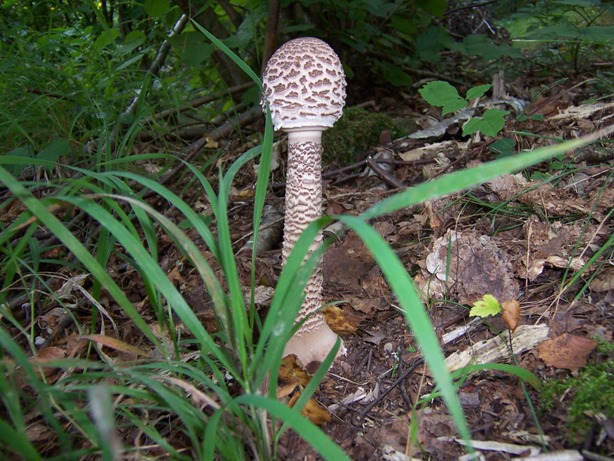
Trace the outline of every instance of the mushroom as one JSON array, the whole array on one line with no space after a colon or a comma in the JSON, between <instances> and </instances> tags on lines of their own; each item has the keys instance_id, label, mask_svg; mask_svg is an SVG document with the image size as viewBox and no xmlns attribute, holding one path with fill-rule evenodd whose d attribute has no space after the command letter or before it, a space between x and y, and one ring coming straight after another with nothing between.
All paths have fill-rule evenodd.
<instances>
[{"instance_id":1,"label":"mushroom","mask_svg":"<svg viewBox=\"0 0 614 461\"><path fill-rule=\"evenodd\" d=\"M275 52L268 62L263 75L264 94L262 100L263 109L268 102L275 130L282 130L288 133L288 160L286 182L284 232L282 255L284 264L301 233L311 222L321 216L322 208L322 132L333 125L340 117L345 103L346 83L343 68L338 57L328 44L318 38L299 38L287 42ZM322 299L322 269L319 263L305 287L305 298L296 321L307 320L285 346L285 355L295 354L306 367L313 362L321 363L333 347L338 338L326 322L321 311ZM310 253L322 243L321 232L312 244Z\"/></svg>"}]
</instances>

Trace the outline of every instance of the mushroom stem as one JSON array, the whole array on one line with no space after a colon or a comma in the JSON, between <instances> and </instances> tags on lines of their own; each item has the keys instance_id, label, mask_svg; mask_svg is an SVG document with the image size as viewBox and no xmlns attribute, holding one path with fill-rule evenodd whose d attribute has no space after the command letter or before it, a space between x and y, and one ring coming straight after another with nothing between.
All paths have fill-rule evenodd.
<instances>
[{"instance_id":1,"label":"mushroom stem","mask_svg":"<svg viewBox=\"0 0 614 461\"><path fill-rule=\"evenodd\" d=\"M322 206L322 170L321 161L323 149L321 144L322 128L316 127L288 130L288 160L286 184L286 212L284 224L284 236L282 255L284 264L303 230L313 221L321 216ZM297 320L307 319L299 330L286 345L285 354L296 354L306 366L312 362L322 362L333 347L338 337L330 328L326 322L321 311L322 301L322 285L323 281L321 263L319 262L305 288L305 298ZM324 241L320 231L311 246L309 255Z\"/></svg>"}]
</instances>

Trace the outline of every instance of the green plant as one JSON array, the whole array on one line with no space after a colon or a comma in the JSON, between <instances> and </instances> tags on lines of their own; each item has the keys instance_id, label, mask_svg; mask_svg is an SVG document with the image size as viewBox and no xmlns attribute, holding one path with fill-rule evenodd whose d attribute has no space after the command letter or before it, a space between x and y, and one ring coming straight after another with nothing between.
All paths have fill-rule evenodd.
<instances>
[{"instance_id":1,"label":"green plant","mask_svg":"<svg viewBox=\"0 0 614 461\"><path fill-rule=\"evenodd\" d=\"M611 3L598 0L545 1L541 0L536 2L528 2L511 15L507 16L501 21L510 30L513 41L528 50L532 50L547 66L548 72L552 72L552 65L562 62L577 75L586 67L589 59L594 59L594 53L602 53L611 58L612 51L611 40L614 30L612 23L614 16L614 8Z\"/></svg>"},{"instance_id":2,"label":"green plant","mask_svg":"<svg viewBox=\"0 0 614 461\"><path fill-rule=\"evenodd\" d=\"M566 410L567 420L564 433L570 442L577 443L585 439L588 432L595 422L595 417L604 416L610 418L614 417L614 345L597 337L598 344L597 349L598 361L583 368L575 375L557 379L550 379L544 382L541 392L541 406L543 412L550 412L561 403Z\"/></svg>"},{"instance_id":3,"label":"green plant","mask_svg":"<svg viewBox=\"0 0 614 461\"><path fill-rule=\"evenodd\" d=\"M474 87L468 90L465 98L461 97L456 88L444 81L433 81L425 84L419 91L422 97L430 104L437 107L441 107L443 115L465 109L469 105L469 101L476 99L484 95L490 89L491 85L487 84ZM462 136L470 135L479 131L488 136L496 136L502 130L505 123L505 116L509 114L509 111L491 108L484 111L483 116L473 117L463 126Z\"/></svg>"}]
</instances>

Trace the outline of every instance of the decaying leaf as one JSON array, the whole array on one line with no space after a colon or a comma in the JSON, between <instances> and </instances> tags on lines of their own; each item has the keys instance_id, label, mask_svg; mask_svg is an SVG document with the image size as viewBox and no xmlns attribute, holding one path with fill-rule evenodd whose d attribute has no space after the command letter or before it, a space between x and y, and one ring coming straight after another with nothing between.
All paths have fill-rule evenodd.
<instances>
[{"instance_id":1,"label":"decaying leaf","mask_svg":"<svg viewBox=\"0 0 614 461\"><path fill-rule=\"evenodd\" d=\"M320 405L314 398L309 399L304 407L301 411L301 414L307 418L313 423L317 425L321 425L325 423L330 421L331 416L327 409ZM300 392L297 392L292 398L289 403L289 406L292 407L296 402L300 396Z\"/></svg>"},{"instance_id":2,"label":"decaying leaf","mask_svg":"<svg viewBox=\"0 0 614 461\"><path fill-rule=\"evenodd\" d=\"M426 270L423 277L416 277L419 288L431 298L447 297L451 294L460 302L464 304L472 304L486 293L489 293L498 299L517 299L519 287L513 271L510 257L504 249L498 245L498 239L470 230L464 232L449 230L445 235L434 242L432 251L426 258Z\"/></svg>"},{"instance_id":3,"label":"decaying leaf","mask_svg":"<svg viewBox=\"0 0 614 461\"><path fill-rule=\"evenodd\" d=\"M38 368L39 373L49 379L59 368L50 365L51 362L66 357L66 351L60 347L46 347L40 350L36 357L29 359L30 363Z\"/></svg>"},{"instance_id":4,"label":"decaying leaf","mask_svg":"<svg viewBox=\"0 0 614 461\"><path fill-rule=\"evenodd\" d=\"M136 356L151 358L151 353L142 350L135 346L126 343L118 339L103 335L89 335L84 337L84 339L101 344L114 350Z\"/></svg>"},{"instance_id":5,"label":"decaying leaf","mask_svg":"<svg viewBox=\"0 0 614 461\"><path fill-rule=\"evenodd\" d=\"M544 342L538 347L538 357L542 360L549 366L576 371L585 366L588 355L592 352L597 345L595 340L565 333L557 337Z\"/></svg>"},{"instance_id":6,"label":"decaying leaf","mask_svg":"<svg viewBox=\"0 0 614 461\"><path fill-rule=\"evenodd\" d=\"M508 327L513 333L516 329L520 318L520 306L519 302L515 300L505 301L501 303L502 311L503 309L502 318L506 323Z\"/></svg>"},{"instance_id":7,"label":"decaying leaf","mask_svg":"<svg viewBox=\"0 0 614 461\"><path fill-rule=\"evenodd\" d=\"M297 358L293 353L283 358L278 379L281 385L293 383L299 383L303 388L309 383L311 376L299 362Z\"/></svg>"},{"instance_id":8,"label":"decaying leaf","mask_svg":"<svg viewBox=\"0 0 614 461\"><path fill-rule=\"evenodd\" d=\"M323 314L327 323L334 332L338 334L351 334L356 332L360 320L355 316L349 316L344 310L337 306L328 306L323 309Z\"/></svg>"},{"instance_id":9,"label":"decaying leaf","mask_svg":"<svg viewBox=\"0 0 614 461\"><path fill-rule=\"evenodd\" d=\"M595 292L606 292L614 289L614 267L610 266L611 267L606 268L603 272L599 274L591 281L590 285L590 289Z\"/></svg>"}]
</instances>

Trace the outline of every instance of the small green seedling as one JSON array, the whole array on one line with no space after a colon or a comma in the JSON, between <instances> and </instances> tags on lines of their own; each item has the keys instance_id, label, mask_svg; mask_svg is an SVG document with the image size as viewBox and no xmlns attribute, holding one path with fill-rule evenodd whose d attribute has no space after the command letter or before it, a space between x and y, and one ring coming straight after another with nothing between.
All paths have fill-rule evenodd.
<instances>
[{"instance_id":1,"label":"small green seedling","mask_svg":"<svg viewBox=\"0 0 614 461\"><path fill-rule=\"evenodd\" d=\"M501 312L502 308L498 300L494 296L489 294L485 294L481 300L476 301L470 311L469 316L477 316L483 318L490 316L495 316Z\"/></svg>"},{"instance_id":2,"label":"small green seedling","mask_svg":"<svg viewBox=\"0 0 614 461\"><path fill-rule=\"evenodd\" d=\"M502 311L502 318L506 323L511 332L513 333L518 325L520 314L520 306L519 302L515 300L505 301L501 303L493 295L485 294L481 300L476 301L470 311L469 315L484 318L497 315Z\"/></svg>"}]
</instances>

